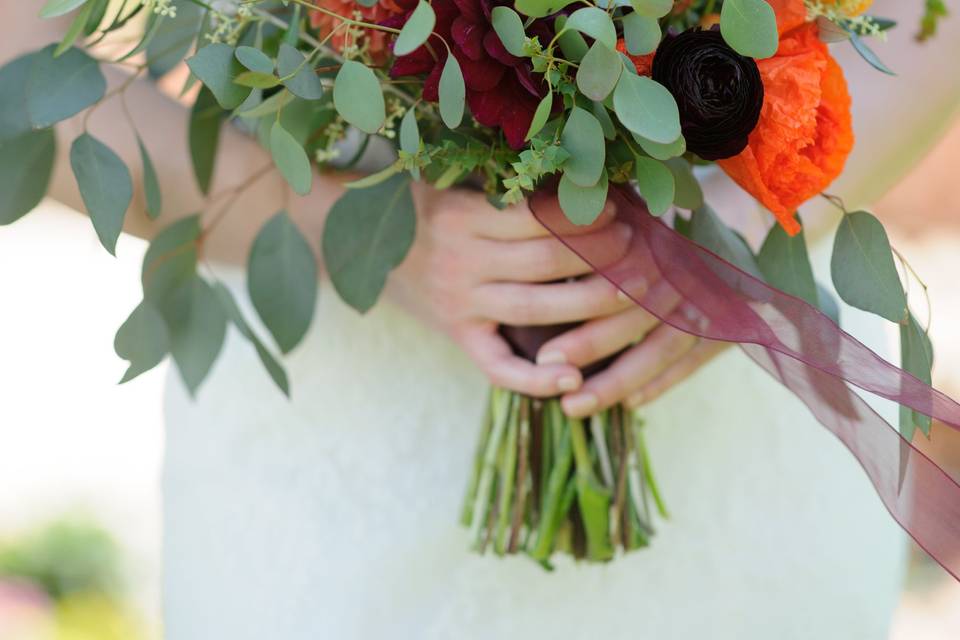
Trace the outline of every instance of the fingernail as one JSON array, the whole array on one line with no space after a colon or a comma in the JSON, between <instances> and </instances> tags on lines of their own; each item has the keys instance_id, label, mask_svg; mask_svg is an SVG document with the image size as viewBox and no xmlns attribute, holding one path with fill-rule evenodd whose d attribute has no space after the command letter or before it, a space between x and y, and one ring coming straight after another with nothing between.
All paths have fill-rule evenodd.
<instances>
[{"instance_id":1,"label":"fingernail","mask_svg":"<svg viewBox=\"0 0 960 640\"><path fill-rule=\"evenodd\" d=\"M545 351L537 354L536 362L540 365L561 364L566 364L567 361L564 353L559 351Z\"/></svg>"},{"instance_id":2,"label":"fingernail","mask_svg":"<svg viewBox=\"0 0 960 640\"><path fill-rule=\"evenodd\" d=\"M593 393L585 393L566 398L563 402L564 408L568 414L579 416L589 415L596 411L599 404L598 398Z\"/></svg>"},{"instance_id":3,"label":"fingernail","mask_svg":"<svg viewBox=\"0 0 960 640\"><path fill-rule=\"evenodd\" d=\"M617 299L622 302L631 302L632 300L623 290L618 289L616 293Z\"/></svg>"},{"instance_id":4,"label":"fingernail","mask_svg":"<svg viewBox=\"0 0 960 640\"><path fill-rule=\"evenodd\" d=\"M567 392L573 391L579 388L581 384L580 378L576 376L571 375L569 376L564 376L558 379L557 384L558 391Z\"/></svg>"}]
</instances>

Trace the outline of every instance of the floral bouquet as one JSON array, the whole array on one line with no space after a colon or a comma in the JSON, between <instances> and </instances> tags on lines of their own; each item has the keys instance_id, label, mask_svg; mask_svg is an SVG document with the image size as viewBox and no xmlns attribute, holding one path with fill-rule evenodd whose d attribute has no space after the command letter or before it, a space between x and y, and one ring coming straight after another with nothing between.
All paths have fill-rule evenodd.
<instances>
[{"instance_id":1,"label":"floral bouquet","mask_svg":"<svg viewBox=\"0 0 960 640\"><path fill-rule=\"evenodd\" d=\"M343 171L354 167L372 137L384 138L395 150L393 163L354 182L330 211L321 243L327 274L341 298L362 313L374 305L391 270L402 262L413 241L416 221L410 182L423 180L442 190L459 184L481 190L498 206L527 201L539 222L630 299L663 322L699 338L734 343L807 404L820 422L838 436L862 464L892 516L951 573L960 572L960 485L913 445L916 431L930 435L931 416L960 429L960 405L930 387L932 349L925 329L911 313L894 252L879 221L867 211L847 211L841 198L823 193L842 170L854 143L848 87L827 43L853 47L877 71L892 74L869 45L896 24L868 14L870 0L126 0L48 0L43 16L75 15L64 41L15 60L0 70L0 222L11 223L33 208L46 191L55 156L54 124L122 95L138 75L162 76L185 60L190 73L181 94L193 104L189 135L194 174L202 191L209 191L219 129L228 121L259 138L293 192L311 191L314 170ZM650 544L657 515L667 516L638 417L620 405L583 420L567 418L556 399L538 400L504 389L492 390L463 514L476 550L526 554L547 567L558 550L595 562ZM171 356L191 393L198 388L219 352L228 323L252 342L272 379L287 393L288 379L273 347L253 329L226 288L197 272L205 238L219 217L204 226L197 215L168 226L157 235L143 260L143 300L117 332L115 351L130 363L125 382ZM316 259L301 232L281 211L260 230L247 263L250 298L277 349L285 354L297 345L311 323L316 292ZM839 328L835 300L814 281L797 207L820 194L842 210L832 261L833 285L843 300L900 326L902 369L889 364ZM129 170L112 150L86 131L72 142L69 158L86 208L104 248L112 253L134 192ZM773 215L777 221L757 252L709 209L693 168L714 162ZM626 255L611 263L611 247L601 237L577 233L577 227L593 224L610 202L633 233ZM518 353L533 359L541 343L570 327L502 327L502 333ZM149 215L162 224L162 196L148 150L141 142L142 190ZM901 404L899 434L852 391L851 385ZM931 37L945 8L939 0L929 0L920 38ZM102 65L130 69L127 81L108 92ZM107 58L97 44L115 39L120 47L133 29L136 40ZM358 134L360 149L345 154L344 138ZM661 296L645 288L655 276Z\"/></svg>"}]
</instances>

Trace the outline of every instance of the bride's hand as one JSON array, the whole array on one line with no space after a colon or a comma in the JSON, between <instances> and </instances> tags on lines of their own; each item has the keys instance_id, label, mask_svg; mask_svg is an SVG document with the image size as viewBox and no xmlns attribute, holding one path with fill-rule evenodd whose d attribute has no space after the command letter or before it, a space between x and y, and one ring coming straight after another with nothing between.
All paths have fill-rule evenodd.
<instances>
[{"instance_id":1,"label":"bride's hand","mask_svg":"<svg viewBox=\"0 0 960 640\"><path fill-rule=\"evenodd\" d=\"M591 269L539 224L524 203L498 212L480 193L454 189L440 191L418 184L415 190L418 213L417 237L407 259L391 276L388 290L391 297L425 322L444 331L462 347L494 384L541 398L577 390L584 383L578 367L571 363L532 363L515 355L497 330L499 324L520 326L547 325L581 321L617 313L631 306L612 285L599 276L588 276L575 282L541 284L591 273ZM629 244L630 228L614 221L612 206L591 226L578 228L576 232L601 234L612 248L610 261L620 259Z\"/></svg>"}]
</instances>

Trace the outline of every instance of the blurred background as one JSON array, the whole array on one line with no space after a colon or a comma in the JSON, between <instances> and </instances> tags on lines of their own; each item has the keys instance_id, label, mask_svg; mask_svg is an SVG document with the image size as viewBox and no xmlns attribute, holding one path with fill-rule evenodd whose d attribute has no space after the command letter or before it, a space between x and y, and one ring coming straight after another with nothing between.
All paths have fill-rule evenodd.
<instances>
[{"instance_id":1,"label":"blurred background","mask_svg":"<svg viewBox=\"0 0 960 640\"><path fill-rule=\"evenodd\" d=\"M114 332L140 298L139 267L147 244L133 237L122 236L115 259L102 250L87 219L51 201L0 234L0 313L5 329L0 335L0 640L132 640L160 638L160 479L163 442L162 391L167 370L165 364L127 385L117 386L126 365L112 354ZM934 384L954 397L960 396L960 291L956 270L960 253L960 191L955 172L960 163L960 124L959 120L929 156L912 170L910 175L873 208L890 231L892 242L926 282L934 306L931 332L937 351ZM960 585L915 548L890 639L894 640L955 640L960 637ZM959 450L950 453L960 469Z\"/></svg>"}]
</instances>

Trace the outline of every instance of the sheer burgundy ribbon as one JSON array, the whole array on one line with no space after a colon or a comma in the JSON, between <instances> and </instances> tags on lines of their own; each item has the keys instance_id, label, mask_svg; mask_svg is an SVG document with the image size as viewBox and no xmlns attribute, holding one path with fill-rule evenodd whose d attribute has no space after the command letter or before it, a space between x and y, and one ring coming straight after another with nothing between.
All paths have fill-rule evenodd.
<instances>
[{"instance_id":1,"label":"sheer burgundy ribbon","mask_svg":"<svg viewBox=\"0 0 960 640\"><path fill-rule=\"evenodd\" d=\"M610 192L618 207L618 219L634 228L631 244L626 256L611 263L611 248L604 239L573 233L548 190L534 195L530 205L535 217L562 242L642 308L677 329L707 339L738 343L748 356L801 399L821 423L844 443L865 470L884 505L907 533L954 578L960 580L960 485L927 455L901 437L897 430L848 387L848 383L936 419L960 431L960 404L888 362L841 329L816 308L771 286L686 238L649 214L643 200L630 189L619 187Z\"/></svg>"}]
</instances>

